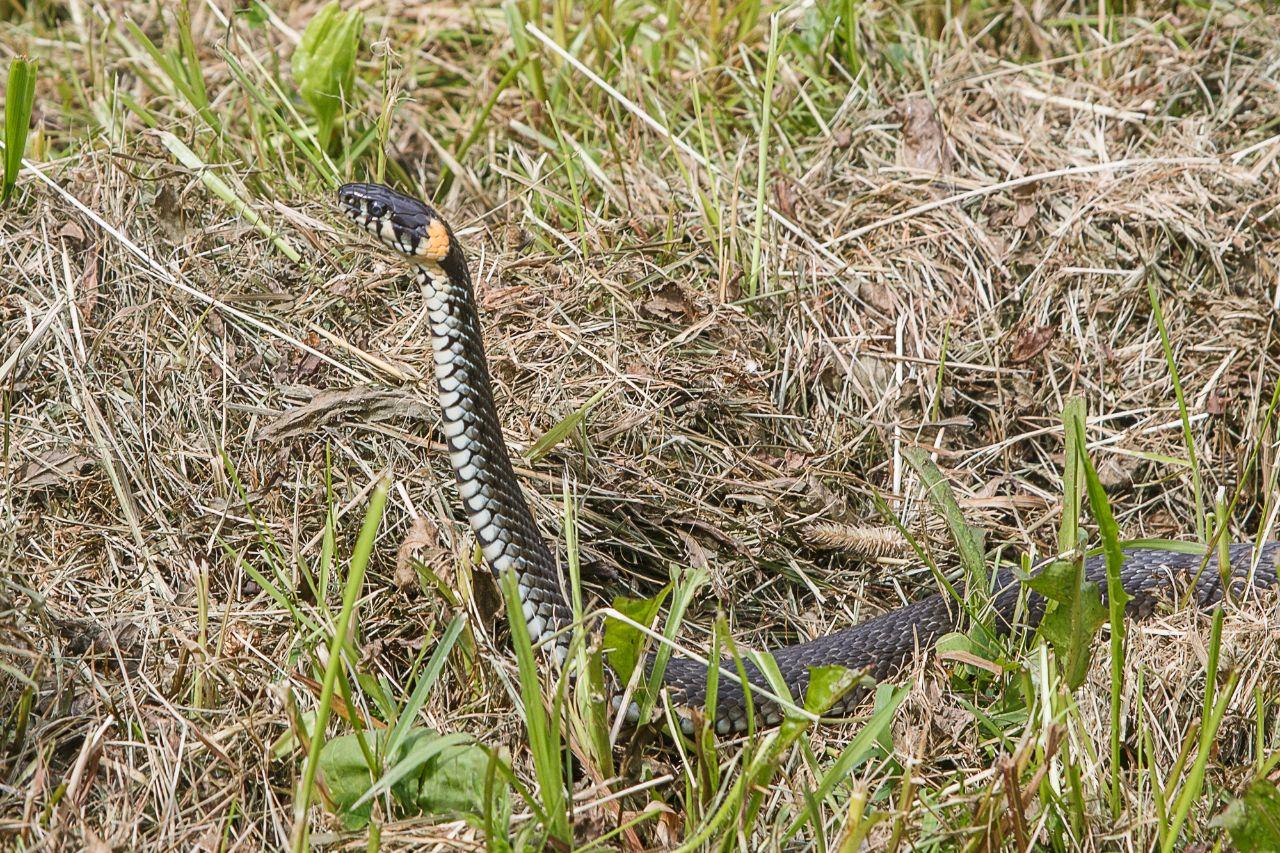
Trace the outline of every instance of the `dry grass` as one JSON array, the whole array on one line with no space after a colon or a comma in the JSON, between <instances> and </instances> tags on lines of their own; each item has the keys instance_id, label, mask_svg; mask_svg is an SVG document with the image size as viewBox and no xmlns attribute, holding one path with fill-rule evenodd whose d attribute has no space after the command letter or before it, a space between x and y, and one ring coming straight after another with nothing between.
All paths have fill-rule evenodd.
<instances>
[{"instance_id":1,"label":"dry grass","mask_svg":"<svg viewBox=\"0 0 1280 853\"><path fill-rule=\"evenodd\" d=\"M537 516L557 539L566 482L580 502L581 539L606 593L652 591L675 566L709 567L712 578L684 623L683 641L703 649L718 611L739 642L756 647L817 635L923 594L931 577L896 553L868 562L844 556L811 531L882 526L877 496L954 565L902 451L929 448L989 546L1051 551L1060 517L1063 401L1082 394L1089 408L1091 448L1126 536L1194 537L1195 504L1175 398L1145 284L1156 282L1188 406L1205 496L1238 490L1236 539L1276 526L1276 430L1261 431L1279 373L1280 21L1262 5L1165 14L1143 7L1100 30L1073 5L1024 4L943 21L941 4L867 4L860 25L861 70L783 50L774 87L767 202L813 240L764 226L759 294L750 296L764 18L714 56L648 29L628 49L584 48L579 57L700 150L717 171L696 165L580 75L545 56L537 61L553 90L547 107L535 104L526 72L499 91L514 48L500 9L367 7L367 36L391 50L389 86L408 97L392 113L387 152L419 187L436 188L442 160L497 101L460 171L437 198L471 253L507 438L521 450L604 388L579 431L521 472ZM168 25L151 4L90 4L0 14L0 60L22 50L42 58L35 157L60 192L27 173L15 204L0 212L0 415L0 651L0 710L36 686L26 735L0 757L0 833L22 849L278 848L288 837L301 752L273 748L314 701L314 637L245 574L275 554L312 618L328 622L301 577L319 558L329 473L339 518L338 554L350 553L371 487L386 472L395 484L359 611L361 668L396 693L454 611L429 574L469 607L474 641L447 666L421 721L507 749L518 777L531 771L507 682L514 677L491 583L469 583L471 545L435 431L422 300L398 267L343 226L329 202L332 189L279 138L259 138L248 98L218 48L271 65L315 11L313 3L282 4L280 24L225 26L211 4L191 8L205 82L229 139L219 144L180 99L154 90L146 59L104 22L129 16L159 40ZM1156 837L1149 781L1136 763L1120 821L1110 821L1100 798L1107 732L1109 680L1098 661L1070 720L1008 722L1001 742L962 704L984 694L949 689L942 665L928 661L896 725L893 756L856 771L886 819L870 843L1013 845L1006 763L1040 760L1049 727L1073 740L1092 811L1068 836L1085 849L1150 847ZM1183 613L1136 632L1126 662L1126 746L1147 731L1160 767L1171 768L1203 701L1207 619ZM1206 823L1276 747L1274 621L1258 607L1229 615L1226 641L1243 676L1184 841L1222 837ZM636 830L647 845L679 840L688 806L680 756L651 744L635 751L627 780L577 791L584 804L665 773L676 779L621 801L623 813L668 810ZM142 103L306 255L296 266L208 192L111 93ZM751 843L775 844L814 781L810 761L797 751L769 791ZM484 845L475 826L413 818L382 824L383 846ZM382 57L366 50L354 112L371 122L381 109ZM1025 833L1058 815L1026 763L1012 771L1026 797ZM814 731L807 746L818 762L838 753L856 725ZM317 806L313 839L364 847ZM580 841L616 826L617 810L584 809ZM658 13L628 3L612 12L615 32ZM117 226L151 261L131 256L98 220ZM701 34L710 12L694 3L683 26ZM1049 173L1059 175L965 198L973 190ZM803 13L784 12L784 31L796 39ZM846 816L824 814L833 843Z\"/></svg>"}]
</instances>

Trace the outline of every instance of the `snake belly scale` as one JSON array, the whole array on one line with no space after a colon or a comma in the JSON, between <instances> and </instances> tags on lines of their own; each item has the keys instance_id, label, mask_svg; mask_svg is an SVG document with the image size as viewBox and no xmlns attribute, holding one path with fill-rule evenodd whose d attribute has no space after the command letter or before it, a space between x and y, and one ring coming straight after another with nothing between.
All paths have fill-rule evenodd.
<instances>
[{"instance_id":1,"label":"snake belly scale","mask_svg":"<svg viewBox=\"0 0 1280 853\"><path fill-rule=\"evenodd\" d=\"M444 432L459 492L470 526L492 571L515 574L526 627L533 643L557 634L553 647L559 660L564 659L572 617L552 553L539 532L514 473L497 416L469 268L463 250L445 220L431 206L379 184L351 183L339 188L338 200L346 215L411 265L424 294L431 332L434 369ZM812 666L841 665L882 680L943 634L963 626L963 609L948 595L937 594L815 640L770 650L792 695L803 698ZM1223 598L1223 582L1215 561L1196 553L1155 549L1126 550L1120 576L1130 599L1125 612L1136 619L1148 615L1180 585L1194 584L1191 599L1205 607ZM1231 583L1236 589L1274 587L1280 562L1280 541L1258 545L1235 543L1228 548ZM687 732L692 729L688 710L704 708L707 667L696 661L672 658L663 673L663 682ZM748 722L743 688L730 677L719 678L714 726L721 733L743 730ZM993 602L996 627L1005 631L1013 629L1021 584L1007 572L995 579ZM758 720L771 725L781 721L781 709L762 695L753 698ZM1038 594L1029 593L1021 621L1034 626L1044 614L1045 602ZM1086 578L1099 583L1106 597L1106 563L1101 556L1085 560ZM828 714L841 717L864 699L863 690L852 690ZM750 684L769 689L762 672L748 660L746 670ZM722 662L725 674L737 675L734 663ZM639 713L634 704L627 710L632 719Z\"/></svg>"}]
</instances>

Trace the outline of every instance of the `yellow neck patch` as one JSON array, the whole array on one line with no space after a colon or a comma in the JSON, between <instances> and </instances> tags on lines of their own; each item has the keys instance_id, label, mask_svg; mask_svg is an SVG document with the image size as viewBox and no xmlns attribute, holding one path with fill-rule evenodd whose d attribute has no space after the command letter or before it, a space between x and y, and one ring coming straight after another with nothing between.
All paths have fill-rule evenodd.
<instances>
[{"instance_id":1,"label":"yellow neck patch","mask_svg":"<svg viewBox=\"0 0 1280 853\"><path fill-rule=\"evenodd\" d=\"M447 256L450 244L449 233L443 222L439 220L433 220L428 227L426 237L419 243L417 255L433 261L441 261Z\"/></svg>"}]
</instances>

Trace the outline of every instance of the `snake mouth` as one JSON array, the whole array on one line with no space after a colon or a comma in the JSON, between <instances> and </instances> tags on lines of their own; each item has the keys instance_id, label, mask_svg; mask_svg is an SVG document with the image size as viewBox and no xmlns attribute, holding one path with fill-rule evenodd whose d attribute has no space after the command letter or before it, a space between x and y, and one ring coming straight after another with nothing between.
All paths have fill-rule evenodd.
<instances>
[{"instance_id":1,"label":"snake mouth","mask_svg":"<svg viewBox=\"0 0 1280 853\"><path fill-rule=\"evenodd\" d=\"M413 259L440 263L449 253L453 239L447 225L432 208L418 200L381 185L365 183L347 183L338 189L339 204L347 216L390 248Z\"/></svg>"}]
</instances>

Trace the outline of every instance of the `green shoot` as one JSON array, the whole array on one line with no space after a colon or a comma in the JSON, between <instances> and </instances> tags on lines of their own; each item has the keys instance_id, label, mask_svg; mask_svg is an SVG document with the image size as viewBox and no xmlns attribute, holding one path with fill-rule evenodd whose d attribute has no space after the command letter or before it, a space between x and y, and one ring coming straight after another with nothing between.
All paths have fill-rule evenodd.
<instances>
[{"instance_id":1,"label":"green shoot","mask_svg":"<svg viewBox=\"0 0 1280 853\"><path fill-rule=\"evenodd\" d=\"M0 203L7 203L15 186L21 168L31 119L37 68L36 63L24 57L17 57L10 61L6 88L4 108L4 159L3 188L0 194Z\"/></svg>"}]
</instances>

